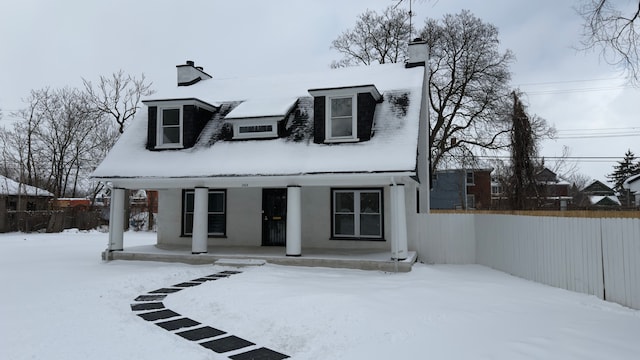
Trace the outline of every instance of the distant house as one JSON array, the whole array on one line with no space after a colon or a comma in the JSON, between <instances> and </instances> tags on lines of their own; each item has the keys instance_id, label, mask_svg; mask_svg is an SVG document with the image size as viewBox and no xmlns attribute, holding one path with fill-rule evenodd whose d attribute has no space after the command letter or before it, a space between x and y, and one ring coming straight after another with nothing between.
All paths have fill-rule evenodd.
<instances>
[{"instance_id":1,"label":"distant house","mask_svg":"<svg viewBox=\"0 0 640 360\"><path fill-rule=\"evenodd\" d=\"M29 211L44 210L48 209L49 201L53 198L53 194L43 189L20 183L4 176L0 176L0 211L4 210L15 211Z\"/></svg>"},{"instance_id":2,"label":"distant house","mask_svg":"<svg viewBox=\"0 0 640 360\"><path fill-rule=\"evenodd\" d=\"M567 181L562 179L554 172L547 168L544 168L535 175L537 187L538 186L540 206L544 209L553 209L564 210L573 199L569 194L571 184Z\"/></svg>"},{"instance_id":3,"label":"distant house","mask_svg":"<svg viewBox=\"0 0 640 360\"><path fill-rule=\"evenodd\" d=\"M205 253L216 246L283 246L282 253L291 256L302 256L304 247L319 249L377 249L390 252L390 259L406 259L416 240L417 198L421 209L428 209L428 196L418 196L417 191L428 195L428 105L423 105L428 83L425 68L427 44L415 41L409 48L410 59L407 63L336 69L316 73L234 79L216 79L190 61L177 67L177 87L160 89L154 96L142 100L145 106L93 174L93 178L107 183L112 187L109 252L123 250L123 210L125 188L158 190L157 241L159 246L188 246L193 254Z\"/></svg>"},{"instance_id":4,"label":"distant house","mask_svg":"<svg viewBox=\"0 0 640 360\"><path fill-rule=\"evenodd\" d=\"M544 168L534 175L535 189L531 189L527 195L527 200L525 205L527 209L566 210L569 205L573 200L573 197L569 195L571 186L569 182L560 178L556 173L547 168ZM502 182L496 178L491 180L491 207L494 209L510 209L512 205L510 204L509 190L504 188Z\"/></svg>"},{"instance_id":5,"label":"distant house","mask_svg":"<svg viewBox=\"0 0 640 360\"><path fill-rule=\"evenodd\" d=\"M19 220L20 216L18 216L20 212L47 210L50 202L53 198L53 194L43 189L20 183L4 176L0 176L0 232L14 231L17 229L16 224Z\"/></svg>"},{"instance_id":6,"label":"distant house","mask_svg":"<svg viewBox=\"0 0 640 360\"><path fill-rule=\"evenodd\" d=\"M431 209L486 209L490 208L491 202L491 175L492 169L449 169L445 170L439 170L434 173L432 177L432 187L430 195Z\"/></svg>"},{"instance_id":7,"label":"distant house","mask_svg":"<svg viewBox=\"0 0 640 360\"><path fill-rule=\"evenodd\" d=\"M635 194L635 205L636 207L640 207L640 174L638 174L628 178L623 184L623 188L629 190L631 194Z\"/></svg>"},{"instance_id":8,"label":"distant house","mask_svg":"<svg viewBox=\"0 0 640 360\"><path fill-rule=\"evenodd\" d=\"M578 207L593 208L619 208L621 204L618 198L615 194L614 190L598 180L594 180L580 192L581 193L574 198L574 202Z\"/></svg>"}]
</instances>

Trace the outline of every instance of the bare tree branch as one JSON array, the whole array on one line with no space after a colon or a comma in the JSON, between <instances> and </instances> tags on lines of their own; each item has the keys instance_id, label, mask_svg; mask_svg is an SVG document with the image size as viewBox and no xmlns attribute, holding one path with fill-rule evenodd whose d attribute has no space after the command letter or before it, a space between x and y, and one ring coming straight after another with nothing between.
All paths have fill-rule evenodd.
<instances>
[{"instance_id":1,"label":"bare tree branch","mask_svg":"<svg viewBox=\"0 0 640 360\"><path fill-rule=\"evenodd\" d=\"M114 119L118 126L119 133L123 133L125 127L127 122L132 119L139 108L139 103L142 97L150 95L155 92L151 89L152 83L147 82L144 74L137 78L124 74L123 69L113 73L110 77L100 76L100 80L96 87L89 81L83 78L83 83L90 102L98 111Z\"/></svg>"},{"instance_id":2,"label":"bare tree branch","mask_svg":"<svg viewBox=\"0 0 640 360\"><path fill-rule=\"evenodd\" d=\"M624 3L616 2L609 0L581 0L581 4L576 10L583 19L582 50L599 49L602 57L605 61L622 69L630 82L635 85L640 85L640 51L638 47L640 43L640 33L638 27L638 20L640 16L640 1L627 3L626 8Z\"/></svg>"}]
</instances>

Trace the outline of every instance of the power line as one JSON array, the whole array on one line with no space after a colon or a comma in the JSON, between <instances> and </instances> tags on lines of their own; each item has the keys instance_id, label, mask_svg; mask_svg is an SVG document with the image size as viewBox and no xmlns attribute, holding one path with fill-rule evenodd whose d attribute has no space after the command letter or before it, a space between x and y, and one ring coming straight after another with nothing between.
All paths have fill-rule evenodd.
<instances>
[{"instance_id":1,"label":"power line","mask_svg":"<svg viewBox=\"0 0 640 360\"><path fill-rule=\"evenodd\" d=\"M605 87L585 88L563 89L546 90L536 91L532 91L530 92L524 91L526 95L532 96L539 95L562 94L580 93L602 91L607 91L618 90L622 89L629 88L628 86L614 86L610 87Z\"/></svg>"},{"instance_id":2,"label":"power line","mask_svg":"<svg viewBox=\"0 0 640 360\"><path fill-rule=\"evenodd\" d=\"M587 82L604 81L619 80L623 80L622 78L618 77L613 77L611 78L590 79L570 80L566 80L552 81L544 82L522 83L517 85L522 86L535 86L550 85L557 84L576 83Z\"/></svg>"},{"instance_id":3,"label":"power line","mask_svg":"<svg viewBox=\"0 0 640 360\"><path fill-rule=\"evenodd\" d=\"M622 133L600 134L573 134L571 135L557 136L552 139L587 139L610 138L634 137L640 136L640 132L636 132L634 133Z\"/></svg>"},{"instance_id":4,"label":"power line","mask_svg":"<svg viewBox=\"0 0 640 360\"><path fill-rule=\"evenodd\" d=\"M640 127L618 127L616 128L584 128L564 129L557 129L555 130L561 132L568 131L566 132L577 131L598 131L619 130L636 130L634 129L640 130Z\"/></svg>"}]
</instances>

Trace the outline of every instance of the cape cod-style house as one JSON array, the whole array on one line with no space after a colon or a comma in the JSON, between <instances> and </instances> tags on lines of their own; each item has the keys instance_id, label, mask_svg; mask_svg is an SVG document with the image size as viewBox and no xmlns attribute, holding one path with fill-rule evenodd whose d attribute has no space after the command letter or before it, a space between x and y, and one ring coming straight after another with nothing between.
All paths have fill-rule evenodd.
<instances>
[{"instance_id":1,"label":"cape cod-style house","mask_svg":"<svg viewBox=\"0 0 640 360\"><path fill-rule=\"evenodd\" d=\"M280 245L287 256L304 256L305 249L376 249L389 252L389 259L405 259L415 248L417 211L429 209L428 192L428 115L425 64L428 52L426 43L417 40L410 45L410 59L405 63L334 69L317 73L235 79L217 79L190 61L177 67L177 86L161 90L142 101L144 105L114 147L93 174L93 178L108 183L112 189L108 255L123 250L124 189L158 190L157 248L190 247L191 254L214 253L216 246L258 247Z\"/></svg>"}]
</instances>

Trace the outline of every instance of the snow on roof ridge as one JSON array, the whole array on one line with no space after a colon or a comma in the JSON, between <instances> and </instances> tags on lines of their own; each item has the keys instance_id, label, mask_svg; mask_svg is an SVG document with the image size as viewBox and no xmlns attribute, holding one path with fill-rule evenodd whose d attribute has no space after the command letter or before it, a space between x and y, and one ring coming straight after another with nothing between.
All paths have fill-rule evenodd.
<instances>
[{"instance_id":1,"label":"snow on roof ridge","mask_svg":"<svg viewBox=\"0 0 640 360\"><path fill-rule=\"evenodd\" d=\"M405 68L404 64L394 63L352 67L309 72L274 74L261 76L226 78L215 78L202 81L190 86L171 86L161 89L152 95L143 99L143 103L160 99L196 98L209 103L216 103L232 101L241 101L268 96L280 98L308 96L308 89L347 87L355 87L365 85L374 85L382 93L388 90L407 89L421 87L424 67Z\"/></svg>"}]
</instances>

